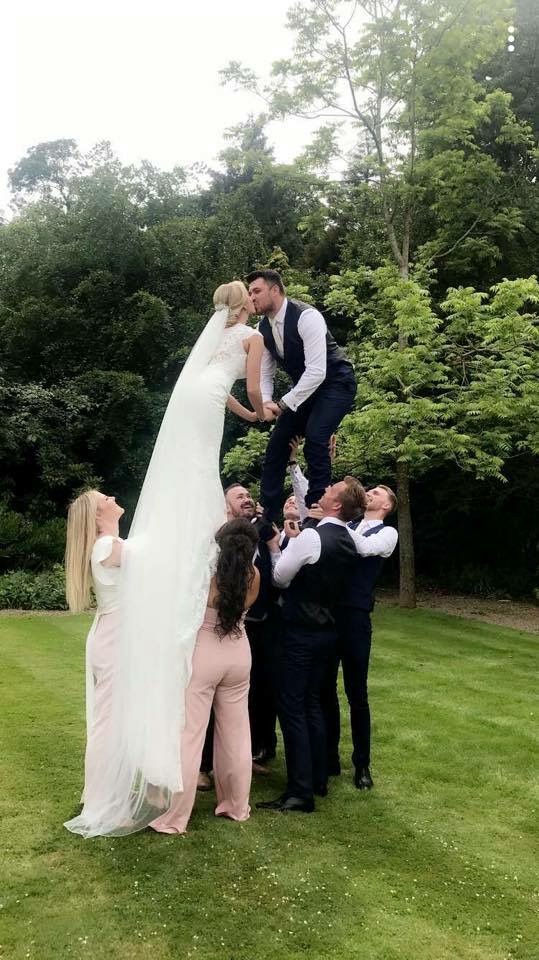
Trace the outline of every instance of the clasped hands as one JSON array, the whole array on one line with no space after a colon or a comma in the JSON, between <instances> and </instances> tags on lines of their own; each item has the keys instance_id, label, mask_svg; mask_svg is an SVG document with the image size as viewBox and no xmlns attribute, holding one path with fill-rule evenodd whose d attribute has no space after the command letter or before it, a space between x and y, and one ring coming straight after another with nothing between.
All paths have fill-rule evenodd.
<instances>
[{"instance_id":1,"label":"clasped hands","mask_svg":"<svg viewBox=\"0 0 539 960\"><path fill-rule=\"evenodd\" d=\"M264 402L265 420L267 422L271 422L277 419L281 415L282 411L276 402L270 401Z\"/></svg>"},{"instance_id":2,"label":"clasped hands","mask_svg":"<svg viewBox=\"0 0 539 960\"><path fill-rule=\"evenodd\" d=\"M250 410L243 414L245 418L249 420L253 423L260 422L271 422L275 420L282 411L280 409L276 403L272 402L264 402L263 406L264 410L264 416L263 421L258 416L256 412Z\"/></svg>"}]
</instances>

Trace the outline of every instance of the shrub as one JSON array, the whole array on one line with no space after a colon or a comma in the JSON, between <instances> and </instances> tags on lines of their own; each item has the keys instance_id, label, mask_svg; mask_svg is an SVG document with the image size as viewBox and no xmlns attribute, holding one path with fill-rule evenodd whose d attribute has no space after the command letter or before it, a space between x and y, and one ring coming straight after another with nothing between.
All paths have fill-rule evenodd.
<instances>
[{"instance_id":1,"label":"shrub","mask_svg":"<svg viewBox=\"0 0 539 960\"><path fill-rule=\"evenodd\" d=\"M0 576L0 609L47 610L63 610L67 609L65 598L65 580L63 567L59 564L55 564L50 570L39 573L34 573L22 570L9 572Z\"/></svg>"},{"instance_id":2,"label":"shrub","mask_svg":"<svg viewBox=\"0 0 539 960\"><path fill-rule=\"evenodd\" d=\"M0 572L15 569L47 571L55 564L62 562L65 545L66 521L62 518L53 518L40 522L7 508L5 504L0 503Z\"/></svg>"}]
</instances>

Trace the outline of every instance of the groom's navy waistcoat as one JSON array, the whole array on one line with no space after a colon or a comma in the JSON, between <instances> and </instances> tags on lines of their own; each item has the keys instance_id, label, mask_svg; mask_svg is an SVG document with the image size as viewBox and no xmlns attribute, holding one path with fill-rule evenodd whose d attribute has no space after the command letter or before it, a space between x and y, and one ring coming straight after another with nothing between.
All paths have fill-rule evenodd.
<instances>
[{"instance_id":1,"label":"groom's navy waistcoat","mask_svg":"<svg viewBox=\"0 0 539 960\"><path fill-rule=\"evenodd\" d=\"M284 333L283 338L284 358L281 358L277 351L270 322L267 317L263 317L258 328L263 337L266 347L279 366L287 372L295 386L305 371L305 357L303 341L298 331L298 324L301 314L308 309L312 309L311 305L298 301L289 299L284 320ZM345 376L349 377L352 373L352 365L347 359L343 349L338 345L329 331L326 332L326 340L327 363L326 370L326 382Z\"/></svg>"},{"instance_id":2,"label":"groom's navy waistcoat","mask_svg":"<svg viewBox=\"0 0 539 960\"><path fill-rule=\"evenodd\" d=\"M355 564L350 567L345 576L338 600L338 607L354 608L368 612L373 611L374 603L374 588L384 562L384 558L377 556L362 557L358 556ZM379 525L368 528L362 535L368 537L378 532L384 527L382 521ZM360 520L348 525L354 529L358 527Z\"/></svg>"},{"instance_id":3,"label":"groom's navy waistcoat","mask_svg":"<svg viewBox=\"0 0 539 960\"><path fill-rule=\"evenodd\" d=\"M317 528L315 533L320 537L321 551L319 560L313 564L307 564L302 567L284 592L283 616L285 620L315 627L326 627L334 625L334 618L331 610L338 600L343 581L348 575L350 567L356 563L358 558L355 544L344 526L328 522Z\"/></svg>"}]
</instances>

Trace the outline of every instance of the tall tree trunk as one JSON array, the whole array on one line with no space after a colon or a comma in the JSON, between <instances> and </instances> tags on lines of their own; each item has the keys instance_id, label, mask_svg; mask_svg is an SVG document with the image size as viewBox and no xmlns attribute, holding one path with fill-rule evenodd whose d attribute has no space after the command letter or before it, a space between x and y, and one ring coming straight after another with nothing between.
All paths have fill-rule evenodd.
<instances>
[{"instance_id":1,"label":"tall tree trunk","mask_svg":"<svg viewBox=\"0 0 539 960\"><path fill-rule=\"evenodd\" d=\"M400 606L408 608L415 608L416 604L415 579L415 566L413 534L410 500L410 480L409 465L403 461L397 461L396 470L398 509L399 550L400 568L400 579L399 600Z\"/></svg>"},{"instance_id":2,"label":"tall tree trunk","mask_svg":"<svg viewBox=\"0 0 539 960\"><path fill-rule=\"evenodd\" d=\"M399 551L400 567L399 602L401 607L416 608L415 571L415 562L412 520L410 498L410 470L407 462L397 460L396 471L398 506ZM411 218L407 214L405 221L405 234L403 246L406 253L406 260L400 265L400 274L403 279L408 279L408 257L411 223ZM399 330L398 341L399 350L405 350L408 345L408 337Z\"/></svg>"}]
</instances>

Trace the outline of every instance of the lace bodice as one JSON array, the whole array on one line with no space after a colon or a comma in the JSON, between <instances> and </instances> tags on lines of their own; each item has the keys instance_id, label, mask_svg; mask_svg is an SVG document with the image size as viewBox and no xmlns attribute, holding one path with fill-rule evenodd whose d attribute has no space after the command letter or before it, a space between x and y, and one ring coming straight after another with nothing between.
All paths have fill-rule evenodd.
<instances>
[{"instance_id":1,"label":"lace bodice","mask_svg":"<svg viewBox=\"0 0 539 960\"><path fill-rule=\"evenodd\" d=\"M246 378L246 353L243 346L243 341L253 336L262 336L255 330L241 322L225 329L220 345L213 357L210 365L217 364L225 368L234 379Z\"/></svg>"}]
</instances>

